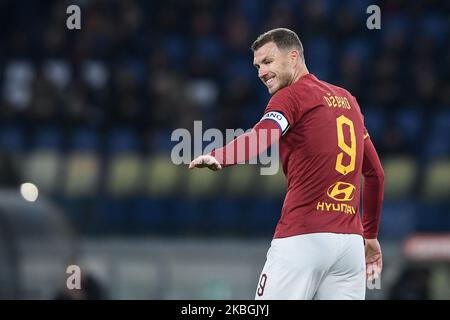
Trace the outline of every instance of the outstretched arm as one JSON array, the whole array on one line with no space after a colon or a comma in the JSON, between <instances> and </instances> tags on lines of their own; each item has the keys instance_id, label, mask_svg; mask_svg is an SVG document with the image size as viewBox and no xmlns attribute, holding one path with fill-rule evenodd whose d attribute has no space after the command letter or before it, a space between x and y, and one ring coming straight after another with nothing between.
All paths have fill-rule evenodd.
<instances>
[{"instance_id":1,"label":"outstretched arm","mask_svg":"<svg viewBox=\"0 0 450 320\"><path fill-rule=\"evenodd\" d=\"M251 131L241 135L223 147L213 151L209 154L200 156L193 160L189 165L189 169L206 167L215 171L220 170L224 167L230 166L239 163L244 163L266 151L270 146L278 141L281 135L281 130L276 122L268 119L266 119L257 123Z\"/></svg>"}]
</instances>

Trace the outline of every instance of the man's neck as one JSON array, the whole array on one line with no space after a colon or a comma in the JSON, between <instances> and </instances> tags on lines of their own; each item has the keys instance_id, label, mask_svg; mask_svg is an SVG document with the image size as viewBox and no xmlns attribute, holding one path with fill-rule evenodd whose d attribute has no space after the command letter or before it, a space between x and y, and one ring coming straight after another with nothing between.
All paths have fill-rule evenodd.
<instances>
[{"instance_id":1,"label":"man's neck","mask_svg":"<svg viewBox=\"0 0 450 320\"><path fill-rule=\"evenodd\" d=\"M300 68L294 73L293 81L291 82L293 83L297 82L300 78L308 74L309 74L309 72L306 67L307 66L304 66Z\"/></svg>"}]
</instances>

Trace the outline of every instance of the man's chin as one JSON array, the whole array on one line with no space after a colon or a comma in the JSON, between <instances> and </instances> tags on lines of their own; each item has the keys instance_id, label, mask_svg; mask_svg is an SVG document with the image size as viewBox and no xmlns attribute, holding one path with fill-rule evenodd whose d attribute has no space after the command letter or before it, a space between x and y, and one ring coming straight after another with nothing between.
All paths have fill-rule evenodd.
<instances>
[{"instance_id":1,"label":"man's chin","mask_svg":"<svg viewBox=\"0 0 450 320\"><path fill-rule=\"evenodd\" d=\"M273 88L268 88L268 90L269 94L273 95L274 94L280 89L277 87L271 87Z\"/></svg>"}]
</instances>

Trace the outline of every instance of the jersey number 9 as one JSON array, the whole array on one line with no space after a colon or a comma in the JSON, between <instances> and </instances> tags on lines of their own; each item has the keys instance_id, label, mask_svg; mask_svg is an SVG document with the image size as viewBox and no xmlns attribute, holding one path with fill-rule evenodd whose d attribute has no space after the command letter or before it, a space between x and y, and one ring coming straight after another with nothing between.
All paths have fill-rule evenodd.
<instances>
[{"instance_id":1,"label":"jersey number 9","mask_svg":"<svg viewBox=\"0 0 450 320\"><path fill-rule=\"evenodd\" d=\"M352 121L343 115L340 115L336 120L337 130L338 146L343 152L340 152L337 156L335 170L344 175L345 175L355 170L356 146L356 142L354 126ZM350 132L350 144L346 144L344 137L344 124ZM344 153L345 153L350 157L350 161L348 165L344 165L343 162Z\"/></svg>"}]
</instances>

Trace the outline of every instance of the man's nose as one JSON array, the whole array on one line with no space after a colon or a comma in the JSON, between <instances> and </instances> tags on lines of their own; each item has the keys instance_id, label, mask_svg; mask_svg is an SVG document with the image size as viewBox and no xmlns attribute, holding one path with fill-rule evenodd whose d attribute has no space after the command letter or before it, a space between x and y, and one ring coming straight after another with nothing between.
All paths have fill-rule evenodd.
<instances>
[{"instance_id":1,"label":"man's nose","mask_svg":"<svg viewBox=\"0 0 450 320\"><path fill-rule=\"evenodd\" d=\"M258 77L261 78L265 77L267 74L268 73L267 70L266 70L262 68L261 67L258 71Z\"/></svg>"}]
</instances>

